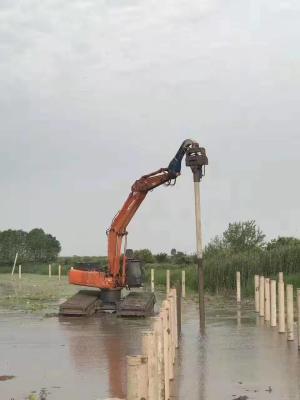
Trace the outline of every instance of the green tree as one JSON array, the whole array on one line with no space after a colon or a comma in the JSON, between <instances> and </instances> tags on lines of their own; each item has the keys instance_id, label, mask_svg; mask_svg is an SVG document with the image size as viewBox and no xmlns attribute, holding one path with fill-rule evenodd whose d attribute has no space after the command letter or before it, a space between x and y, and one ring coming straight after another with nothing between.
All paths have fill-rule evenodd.
<instances>
[{"instance_id":1,"label":"green tree","mask_svg":"<svg viewBox=\"0 0 300 400\"><path fill-rule=\"evenodd\" d=\"M59 241L55 237L50 234L47 234L46 237L45 243L46 247L45 256L45 261L52 261L56 259L61 250L61 246Z\"/></svg>"},{"instance_id":2,"label":"green tree","mask_svg":"<svg viewBox=\"0 0 300 400\"><path fill-rule=\"evenodd\" d=\"M156 261L159 263L167 262L168 261L168 257L167 253L165 253L161 252L163 253L159 253L155 255Z\"/></svg>"},{"instance_id":3,"label":"green tree","mask_svg":"<svg viewBox=\"0 0 300 400\"><path fill-rule=\"evenodd\" d=\"M292 237L280 237L280 236L276 239L272 239L272 240L268 242L266 246L267 250L270 250L281 247L282 246L291 246L300 245L300 240L296 238Z\"/></svg>"},{"instance_id":4,"label":"green tree","mask_svg":"<svg viewBox=\"0 0 300 400\"><path fill-rule=\"evenodd\" d=\"M0 233L0 261L3 265L3 263L12 263L14 259L17 252L18 252L18 260L22 262L26 260L27 256L26 241L27 233L21 230L13 230L9 229Z\"/></svg>"},{"instance_id":5,"label":"green tree","mask_svg":"<svg viewBox=\"0 0 300 400\"><path fill-rule=\"evenodd\" d=\"M134 257L141 261L142 261L145 263L152 263L155 261L154 258L154 257L149 249L142 249L134 251Z\"/></svg>"},{"instance_id":6,"label":"green tree","mask_svg":"<svg viewBox=\"0 0 300 400\"><path fill-rule=\"evenodd\" d=\"M13 261L17 252L18 252L18 261L23 262L41 262L52 261L56 259L61 249L61 246L59 242L54 236L47 234L41 229L34 229L28 233L21 230L8 230L0 232L0 264L11 264Z\"/></svg>"},{"instance_id":7,"label":"green tree","mask_svg":"<svg viewBox=\"0 0 300 400\"><path fill-rule=\"evenodd\" d=\"M209 257L219 253L221 251L225 249L225 244L223 238L224 237L216 236L205 246L204 253L205 257Z\"/></svg>"},{"instance_id":8,"label":"green tree","mask_svg":"<svg viewBox=\"0 0 300 400\"><path fill-rule=\"evenodd\" d=\"M28 254L28 260L32 262L46 262L55 260L61 250L61 246L58 240L53 236L44 232L43 229L35 228L30 231L27 236L26 241L26 246Z\"/></svg>"},{"instance_id":9,"label":"green tree","mask_svg":"<svg viewBox=\"0 0 300 400\"><path fill-rule=\"evenodd\" d=\"M35 228L30 231L27 236L26 245L29 255L29 261L37 262L40 261L44 261L46 257L45 258L46 246L46 238L43 229L37 228Z\"/></svg>"},{"instance_id":10,"label":"green tree","mask_svg":"<svg viewBox=\"0 0 300 400\"><path fill-rule=\"evenodd\" d=\"M179 265L182 264L189 264L193 263L194 259L194 255L190 256L185 253L181 251L177 251L175 255L173 256L172 257L172 263Z\"/></svg>"},{"instance_id":11,"label":"green tree","mask_svg":"<svg viewBox=\"0 0 300 400\"><path fill-rule=\"evenodd\" d=\"M172 248L170 254L172 255L170 256L175 256L177 252L175 248Z\"/></svg>"},{"instance_id":12,"label":"green tree","mask_svg":"<svg viewBox=\"0 0 300 400\"><path fill-rule=\"evenodd\" d=\"M227 229L223 234L223 241L224 247L235 252L240 252L257 248L262 248L264 245L264 240L265 236L258 226L256 226L256 222L253 220L242 222L230 223Z\"/></svg>"}]
</instances>

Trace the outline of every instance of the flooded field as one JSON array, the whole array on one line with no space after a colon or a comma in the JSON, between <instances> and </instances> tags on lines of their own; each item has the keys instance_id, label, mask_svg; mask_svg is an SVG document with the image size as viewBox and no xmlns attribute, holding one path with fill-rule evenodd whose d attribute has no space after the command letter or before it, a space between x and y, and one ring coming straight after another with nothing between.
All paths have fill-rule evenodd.
<instances>
[{"instance_id":1,"label":"flooded field","mask_svg":"<svg viewBox=\"0 0 300 400\"><path fill-rule=\"evenodd\" d=\"M139 353L141 348L141 333L150 325L150 320L119 319L114 315L100 315L90 318L47 318L34 314L23 314L16 312L2 312L0 316L0 375L14 377L0 382L0 400L42 399L57 400L65 399L80 400L93 400L114 397L125 398L125 355ZM296 343L287 344L285 336L264 326L252 310L252 305L245 304L240 310L231 302L222 302L211 300L207 306L207 333L205 338L199 338L197 306L191 299L183 303L183 329L176 372L177 378L173 390L174 398L196 400L225 399L252 399L293 400L299 399L300 387L300 366Z\"/></svg>"},{"instance_id":2,"label":"flooded field","mask_svg":"<svg viewBox=\"0 0 300 400\"><path fill-rule=\"evenodd\" d=\"M254 313L252 304L244 305L241 309L231 302L225 302L221 304L214 304L208 305L207 333L205 338L200 339L198 333L197 310L194 304L186 303L184 309L185 316L184 320L182 342L180 350L180 364L178 368L178 374L176 396L180 399L202 400L219 399L245 399L295 400L300 398L300 358L298 354L296 343L287 343L285 335L279 335L276 328L266 327L261 319Z\"/></svg>"}]
</instances>

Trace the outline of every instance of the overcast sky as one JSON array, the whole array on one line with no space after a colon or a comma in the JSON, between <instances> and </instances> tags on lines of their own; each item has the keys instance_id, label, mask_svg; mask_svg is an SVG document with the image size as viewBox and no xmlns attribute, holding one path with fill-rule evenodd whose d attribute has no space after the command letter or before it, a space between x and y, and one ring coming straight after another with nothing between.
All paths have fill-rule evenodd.
<instances>
[{"instance_id":1,"label":"overcast sky","mask_svg":"<svg viewBox=\"0 0 300 400\"><path fill-rule=\"evenodd\" d=\"M62 255L93 255L106 253L106 229L128 195L132 182L142 175L167 165L184 138L196 138L207 150L210 164L202 184L202 210L205 241L223 232L229 222L255 219L268 238L280 235L299 236L300 105L300 8L298 0L57 0L0 0L0 172L1 193L0 208L0 230L11 228L29 230L37 226L56 236L62 243ZM129 227L129 248L150 248L155 252L172 249L193 252L195 247L193 188L191 172L183 165L183 172L174 188L159 187L148 195Z\"/></svg>"}]
</instances>

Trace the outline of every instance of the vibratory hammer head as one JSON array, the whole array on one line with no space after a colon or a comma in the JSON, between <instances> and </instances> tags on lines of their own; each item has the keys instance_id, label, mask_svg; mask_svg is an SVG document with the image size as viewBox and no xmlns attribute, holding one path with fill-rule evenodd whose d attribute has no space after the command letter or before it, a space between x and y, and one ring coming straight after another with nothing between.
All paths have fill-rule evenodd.
<instances>
[{"instance_id":1,"label":"vibratory hammer head","mask_svg":"<svg viewBox=\"0 0 300 400\"><path fill-rule=\"evenodd\" d=\"M208 165L208 157L207 159L205 148L201 147L200 147L198 143L195 142L187 149L186 154L186 166L190 167L193 173L194 178L194 182L199 182L201 179L205 174L205 166Z\"/></svg>"}]
</instances>

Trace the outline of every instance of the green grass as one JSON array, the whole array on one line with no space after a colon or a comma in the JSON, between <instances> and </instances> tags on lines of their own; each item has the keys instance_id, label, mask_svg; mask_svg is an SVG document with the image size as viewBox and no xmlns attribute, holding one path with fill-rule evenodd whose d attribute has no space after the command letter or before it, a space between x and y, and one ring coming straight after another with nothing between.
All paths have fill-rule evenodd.
<instances>
[{"instance_id":1,"label":"green grass","mask_svg":"<svg viewBox=\"0 0 300 400\"><path fill-rule=\"evenodd\" d=\"M236 271L240 271L243 297L253 296L254 274L263 275L270 278L276 278L280 270L284 273L285 281L292 284L296 287L300 287L300 246L283 246L270 250L256 250L242 253L218 252L212 256L204 258L205 276L205 289L207 293L224 295L233 294L236 288ZM45 307L44 303L48 301L54 302L77 291L77 288L66 283L65 275L59 283L57 277L58 263L52 263L52 278L48 279L48 264L22 264L22 281L18 280L17 276L12 280L10 274L11 266L0 266L0 308L3 304L9 307L23 307L27 309L39 309ZM168 262L146 264L146 284L150 285L150 269L155 268L155 282L157 286L165 287L166 281L166 268L171 270L171 285L181 281L181 273L184 268L186 272L186 293L195 293L198 289L198 281L197 268L195 264L173 264ZM62 274L66 275L71 263L65 264L61 258ZM2 275L1 272L8 272Z\"/></svg>"},{"instance_id":2,"label":"green grass","mask_svg":"<svg viewBox=\"0 0 300 400\"><path fill-rule=\"evenodd\" d=\"M300 274L293 274L286 276L286 278L285 280L287 284L291 284L294 285L294 288L300 288Z\"/></svg>"},{"instance_id":3,"label":"green grass","mask_svg":"<svg viewBox=\"0 0 300 400\"><path fill-rule=\"evenodd\" d=\"M74 294L78 291L78 287L73 285L69 285L66 276L62 277L61 282L55 275L50 278L45 275L23 273L21 281L16 274L12 279L11 274L0 274L0 310L15 310L29 312L57 312L59 303L62 299L66 299ZM188 296L193 297L197 290L197 271L196 266L173 266L169 264L165 267L161 268L157 265L149 264L146 270L146 283L150 286L150 271L151 267L155 267L155 287L164 289L166 284L166 269L170 268L171 285L181 282L181 274L183 267L186 272L186 291ZM209 274L206 270L206 292L211 295L233 295L235 290L235 285L225 286L220 286L214 291L210 288L208 279L211 279L212 274ZM254 291L253 276L248 275L247 283L242 286L242 291L243 297L252 297ZM285 282L289 284L293 284L295 288L300 287L300 273L285 275ZM271 278L276 278L277 274L265 275ZM243 274L241 278L243 283ZM297 294L295 289L294 294Z\"/></svg>"},{"instance_id":4,"label":"green grass","mask_svg":"<svg viewBox=\"0 0 300 400\"><path fill-rule=\"evenodd\" d=\"M152 267L155 271L155 285L165 287L166 285L166 270L169 269L170 271L170 280L171 286L181 282L182 271L184 268L186 275L186 288L187 292L194 292L198 290L197 274L197 270L196 266L192 265L186 266L175 266L171 264L167 264L162 266L159 264L147 264L145 271L145 280L147 285L150 285L150 276L151 272L150 271Z\"/></svg>"},{"instance_id":5,"label":"green grass","mask_svg":"<svg viewBox=\"0 0 300 400\"><path fill-rule=\"evenodd\" d=\"M61 281L59 281L57 276L53 276L50 278L47 276L35 274L22 274L22 279L19 279L17 275L12 278L10 274L0 274L0 309L5 310L39 311L44 310L57 310L57 305L60 299L67 298L78 291L78 287L68 284L66 277L62 277Z\"/></svg>"},{"instance_id":6,"label":"green grass","mask_svg":"<svg viewBox=\"0 0 300 400\"><path fill-rule=\"evenodd\" d=\"M191 265L175 266L171 264L166 265L162 268L158 265L148 264L146 268L145 280L147 285L150 285L150 271L153 267L155 271L155 285L165 287L166 285L166 270L169 269L170 271L170 282L171 286L176 284L181 283L182 271L185 270L185 274L186 290L187 294L192 294L198 291L198 271L196 265ZM206 269L205 274L205 289L207 293L214 294L219 294L223 295L227 293L233 292L234 288L230 287L223 286L216 286L211 284L212 275Z\"/></svg>"},{"instance_id":7,"label":"green grass","mask_svg":"<svg viewBox=\"0 0 300 400\"><path fill-rule=\"evenodd\" d=\"M236 283L236 271L241 271L241 283L243 292L247 295L252 293L254 274L263 275L270 278L276 278L281 270L287 282L291 279L296 285L299 280L300 274L300 246L282 246L271 251L259 250L249 252L232 254L223 253L214 257L209 258L205 262L206 277L208 284L212 291L216 291L221 287L234 290Z\"/></svg>"},{"instance_id":8,"label":"green grass","mask_svg":"<svg viewBox=\"0 0 300 400\"><path fill-rule=\"evenodd\" d=\"M250 265L245 262L231 264L232 260L224 260L219 263L205 262L205 289L207 293L224 295L234 293L236 289L236 271L241 271L241 284L243 296L248 297L253 295L254 287L254 275L256 274L265 276L274 279L278 278L278 272L283 271L285 282L300 288L300 267L298 272L289 272L289 270L279 265L275 270L263 265ZM192 293L198 291L198 275L196 265L189 265L175 266L171 264L165 265L161 267L159 264L148 264L146 267L146 283L150 286L150 271L153 267L155 271L155 285L166 287L166 269L170 269L170 274L171 286L181 281L181 275L183 268L186 273L186 291Z\"/></svg>"},{"instance_id":9,"label":"green grass","mask_svg":"<svg viewBox=\"0 0 300 400\"><path fill-rule=\"evenodd\" d=\"M48 275L49 269L49 264L44 264L40 263L36 264L32 263L27 263L23 264L22 262L22 273L33 274ZM5 273L9 274L12 270L12 266L10 265L1 265L0 268L0 274ZM53 275L57 275L58 273L58 263L51 263L52 276ZM62 268L61 271L62 275L67 275L68 270L70 269L71 265L69 265L61 264ZM19 273L18 272L18 264L15 269L15 274Z\"/></svg>"}]
</instances>

